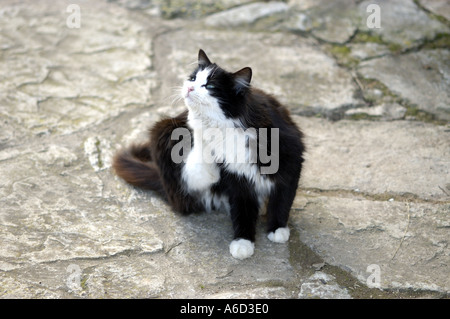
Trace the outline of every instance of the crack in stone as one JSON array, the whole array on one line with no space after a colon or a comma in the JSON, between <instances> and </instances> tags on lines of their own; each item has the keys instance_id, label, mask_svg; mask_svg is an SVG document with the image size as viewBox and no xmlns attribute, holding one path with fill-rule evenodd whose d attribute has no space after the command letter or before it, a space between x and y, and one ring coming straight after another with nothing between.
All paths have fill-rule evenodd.
<instances>
[{"instance_id":1,"label":"crack in stone","mask_svg":"<svg viewBox=\"0 0 450 319\"><path fill-rule=\"evenodd\" d=\"M305 192L309 195L316 195L332 197L341 197L342 195L346 195L350 197L361 197L368 200L375 201L380 201L382 202L392 200L399 202L410 203L446 204L450 204L450 200L442 200L424 199L415 194L409 193L395 193L391 192L387 193L382 193L374 194L366 192L362 192L358 190L334 189L328 189L310 188L300 187L299 190L301 191L300 196Z\"/></svg>"}]
</instances>

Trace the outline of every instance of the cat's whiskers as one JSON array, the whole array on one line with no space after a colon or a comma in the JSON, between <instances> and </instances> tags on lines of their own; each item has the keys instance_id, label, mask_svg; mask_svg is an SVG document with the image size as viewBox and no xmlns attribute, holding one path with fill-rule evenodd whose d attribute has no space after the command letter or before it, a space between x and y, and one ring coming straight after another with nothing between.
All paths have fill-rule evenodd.
<instances>
[{"instance_id":1,"label":"cat's whiskers","mask_svg":"<svg viewBox=\"0 0 450 319\"><path fill-rule=\"evenodd\" d=\"M183 98L182 97L180 94L172 94L163 99L164 103L166 103L167 102L172 107L179 101ZM169 100L171 102L168 102Z\"/></svg>"},{"instance_id":2,"label":"cat's whiskers","mask_svg":"<svg viewBox=\"0 0 450 319\"><path fill-rule=\"evenodd\" d=\"M182 91L183 86L175 86L170 89L174 92L174 93L164 98L163 101L165 102L169 100L171 100L170 105L172 107L178 102L182 100L183 98L181 91Z\"/></svg>"}]
</instances>

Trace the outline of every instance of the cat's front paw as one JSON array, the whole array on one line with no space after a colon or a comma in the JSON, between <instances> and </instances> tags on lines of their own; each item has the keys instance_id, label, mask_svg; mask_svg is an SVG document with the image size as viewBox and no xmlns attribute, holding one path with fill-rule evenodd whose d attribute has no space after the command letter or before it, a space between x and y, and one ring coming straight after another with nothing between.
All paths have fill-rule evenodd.
<instances>
[{"instance_id":1,"label":"cat's front paw","mask_svg":"<svg viewBox=\"0 0 450 319\"><path fill-rule=\"evenodd\" d=\"M240 260L248 258L252 256L254 252L254 243L249 240L243 239L236 239L231 242L230 247L230 252L233 257Z\"/></svg>"},{"instance_id":2,"label":"cat's front paw","mask_svg":"<svg viewBox=\"0 0 450 319\"><path fill-rule=\"evenodd\" d=\"M284 243L288 241L290 235L290 231L288 227L281 227L272 232L271 231L268 235L269 240L270 240L273 242L280 243Z\"/></svg>"}]
</instances>

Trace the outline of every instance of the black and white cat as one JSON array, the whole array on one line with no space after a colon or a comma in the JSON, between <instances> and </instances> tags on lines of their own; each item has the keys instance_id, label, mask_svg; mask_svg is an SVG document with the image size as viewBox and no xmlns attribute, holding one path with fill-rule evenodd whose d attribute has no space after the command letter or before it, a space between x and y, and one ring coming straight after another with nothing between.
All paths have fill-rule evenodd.
<instances>
[{"instance_id":1,"label":"black and white cat","mask_svg":"<svg viewBox=\"0 0 450 319\"><path fill-rule=\"evenodd\" d=\"M151 128L149 141L141 145L134 145L120 152L114 157L113 166L118 175L134 186L157 191L168 201L175 211L185 214L202 211L225 210L230 213L234 230L234 239L230 245L230 252L236 259L244 259L253 255L257 217L260 211L267 202L268 239L282 244L289 239L288 216L295 196L302 167L304 147L302 134L290 117L288 110L273 97L250 86L252 71L248 66L234 73L228 72L209 60L204 51L200 50L198 56L198 66L184 83L181 93L188 110L175 117L161 120Z\"/></svg>"}]
</instances>

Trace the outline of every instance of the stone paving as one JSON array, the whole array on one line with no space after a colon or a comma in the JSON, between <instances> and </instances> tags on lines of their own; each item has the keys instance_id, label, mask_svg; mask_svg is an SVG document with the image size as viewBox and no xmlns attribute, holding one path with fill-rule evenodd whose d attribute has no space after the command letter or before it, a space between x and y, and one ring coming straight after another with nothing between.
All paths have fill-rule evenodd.
<instances>
[{"instance_id":1,"label":"stone paving","mask_svg":"<svg viewBox=\"0 0 450 319\"><path fill-rule=\"evenodd\" d=\"M446 0L334 1L297 0L262 2L229 0L211 1L120 0L100 1L3 1L0 5L0 237L0 298L448 298L450 289L450 214L450 4ZM232 235L230 217L221 213L178 216L152 192L144 192L128 186L111 172L111 156L121 147L145 138L147 128L163 116L176 114L184 108L177 89L191 69L200 47L216 62L230 71L249 65L253 70L253 85L276 95L290 110L305 134L308 151L298 193L290 214L291 240L285 245L269 242L264 232L264 216L259 220L255 256L243 261L233 259L227 250Z\"/></svg>"}]
</instances>

